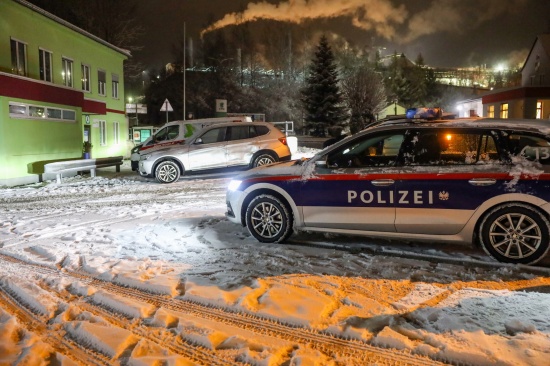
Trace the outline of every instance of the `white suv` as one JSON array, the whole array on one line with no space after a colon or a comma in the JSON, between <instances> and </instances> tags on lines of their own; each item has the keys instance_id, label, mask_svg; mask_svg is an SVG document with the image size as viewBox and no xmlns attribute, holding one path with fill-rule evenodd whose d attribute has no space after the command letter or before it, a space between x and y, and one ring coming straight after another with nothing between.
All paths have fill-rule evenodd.
<instances>
[{"instance_id":1,"label":"white suv","mask_svg":"<svg viewBox=\"0 0 550 366\"><path fill-rule=\"evenodd\" d=\"M272 124L264 122L256 122L234 123L227 123L211 125L200 129L195 125L186 126L187 131L191 133L181 143L148 153L141 153L141 159L139 163L139 172L142 176L155 177L160 183L171 183L176 181L187 171L199 171L235 167L255 167L281 161L287 161L291 159L291 153L287 143L286 136Z\"/></svg>"}]
</instances>

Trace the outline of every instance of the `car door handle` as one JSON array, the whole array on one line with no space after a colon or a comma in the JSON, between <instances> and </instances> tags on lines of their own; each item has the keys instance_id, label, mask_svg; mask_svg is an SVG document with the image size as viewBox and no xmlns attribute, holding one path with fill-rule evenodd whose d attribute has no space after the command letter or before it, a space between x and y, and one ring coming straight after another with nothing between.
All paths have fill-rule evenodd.
<instances>
[{"instance_id":1,"label":"car door handle","mask_svg":"<svg viewBox=\"0 0 550 366\"><path fill-rule=\"evenodd\" d=\"M378 180L374 180L370 182L375 186L389 186L395 183L394 180L390 179L380 179Z\"/></svg>"},{"instance_id":2,"label":"car door handle","mask_svg":"<svg viewBox=\"0 0 550 366\"><path fill-rule=\"evenodd\" d=\"M472 185L477 186L487 186L492 185L496 183L496 179L488 178L474 178L470 180L469 179L469 183Z\"/></svg>"}]
</instances>

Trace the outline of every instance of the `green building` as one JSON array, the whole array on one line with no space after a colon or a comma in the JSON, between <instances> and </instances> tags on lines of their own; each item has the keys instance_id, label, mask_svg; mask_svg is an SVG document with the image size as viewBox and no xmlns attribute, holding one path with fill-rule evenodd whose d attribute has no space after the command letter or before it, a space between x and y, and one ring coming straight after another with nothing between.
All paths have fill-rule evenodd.
<instances>
[{"instance_id":1,"label":"green building","mask_svg":"<svg viewBox=\"0 0 550 366\"><path fill-rule=\"evenodd\" d=\"M40 166L49 161L83 157L83 143L88 141L92 143L91 157L127 156L128 121L125 115L123 62L131 56L129 51L121 49L23 0L0 0L0 184L9 186L36 182L41 179Z\"/></svg>"}]
</instances>

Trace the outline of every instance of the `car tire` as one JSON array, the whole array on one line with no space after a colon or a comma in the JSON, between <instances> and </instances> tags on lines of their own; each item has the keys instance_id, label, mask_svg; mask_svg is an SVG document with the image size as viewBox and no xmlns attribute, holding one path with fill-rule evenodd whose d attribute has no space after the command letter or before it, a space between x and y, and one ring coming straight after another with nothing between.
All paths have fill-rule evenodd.
<instances>
[{"instance_id":1,"label":"car tire","mask_svg":"<svg viewBox=\"0 0 550 366\"><path fill-rule=\"evenodd\" d=\"M157 181L164 184L176 182L180 177L181 174L179 166L173 161L168 160L160 163L156 166L155 171L155 177Z\"/></svg>"},{"instance_id":2,"label":"car tire","mask_svg":"<svg viewBox=\"0 0 550 366\"><path fill-rule=\"evenodd\" d=\"M496 207L484 216L479 227L480 244L489 255L501 262L519 264L534 264L543 258L547 253L550 247L550 222L539 210L529 205L518 203L511 203Z\"/></svg>"},{"instance_id":3,"label":"car tire","mask_svg":"<svg viewBox=\"0 0 550 366\"><path fill-rule=\"evenodd\" d=\"M277 160L272 154L268 153L261 153L253 158L252 164L251 164L253 168L256 167L271 164L277 162Z\"/></svg>"},{"instance_id":4,"label":"car tire","mask_svg":"<svg viewBox=\"0 0 550 366\"><path fill-rule=\"evenodd\" d=\"M250 233L259 241L265 243L279 243L285 241L292 233L293 219L287 207L277 198L271 195L264 194L254 198L248 205L246 213L246 224Z\"/></svg>"}]
</instances>

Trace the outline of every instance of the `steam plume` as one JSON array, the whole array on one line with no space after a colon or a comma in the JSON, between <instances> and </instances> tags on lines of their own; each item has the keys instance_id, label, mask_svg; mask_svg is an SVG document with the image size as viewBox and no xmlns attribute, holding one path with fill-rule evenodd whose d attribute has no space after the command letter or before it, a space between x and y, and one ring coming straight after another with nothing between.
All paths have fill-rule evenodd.
<instances>
[{"instance_id":1,"label":"steam plume","mask_svg":"<svg viewBox=\"0 0 550 366\"><path fill-rule=\"evenodd\" d=\"M308 20L344 17L351 17L353 26L367 30L373 30L383 37L390 39L395 33L396 25L402 24L406 17L406 11L404 5L396 7L388 0L344 0L340 1L328 0L290 0L277 4L271 4L266 2L250 3L244 12L227 14L220 20L201 32L201 36L208 32L228 26L246 22L266 19L298 24Z\"/></svg>"}]
</instances>

